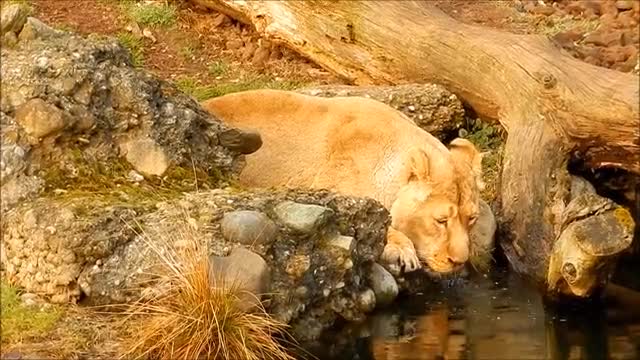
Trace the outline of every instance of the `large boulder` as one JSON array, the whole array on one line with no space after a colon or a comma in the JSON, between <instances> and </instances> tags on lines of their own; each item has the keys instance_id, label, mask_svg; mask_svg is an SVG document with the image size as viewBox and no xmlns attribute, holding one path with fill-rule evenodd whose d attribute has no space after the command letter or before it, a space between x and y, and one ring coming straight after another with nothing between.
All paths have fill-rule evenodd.
<instances>
[{"instance_id":1,"label":"large boulder","mask_svg":"<svg viewBox=\"0 0 640 360\"><path fill-rule=\"evenodd\" d=\"M388 212L375 200L346 197L323 191L298 191L294 190L241 192L230 189L186 194L176 199L157 202L150 209L137 202L129 204L90 196L74 198L43 198L19 205L5 216L3 230L3 253L8 280L23 286L27 292L46 294L50 300L58 302L75 301L82 298L89 304L127 303L155 290L147 282L159 260L157 248L167 244L179 249L195 241L208 245L217 272L241 272L249 290L271 294L266 297L269 312L277 318L291 324L293 331L299 339L315 338L338 318L357 321L374 308L375 304L369 272L383 250L389 218ZM251 244L240 239L232 227L256 226L256 220L270 228L269 236L259 236L260 241ZM256 254L242 256L239 247ZM247 261L257 265L244 268ZM230 223L229 217L241 218ZM307 222L314 226L298 226ZM260 256L268 266L263 267ZM147 284L145 289L138 284Z\"/></svg>"},{"instance_id":2,"label":"large boulder","mask_svg":"<svg viewBox=\"0 0 640 360\"><path fill-rule=\"evenodd\" d=\"M89 191L103 186L100 177L112 182L125 177L132 169L146 177L182 179L189 176L191 184L196 174L201 187L215 187L238 173L243 164L236 140L244 135L236 129L228 127L204 111L194 99L177 91L175 87L133 67L130 55L115 39L96 36L84 37L52 29L32 17L24 21L19 5L13 5L2 12L3 28L20 35L18 43L11 47L3 46L1 52L2 90L0 100L0 130L2 137L1 179L2 214L21 201L31 199L51 191L84 188Z\"/></svg>"}]
</instances>

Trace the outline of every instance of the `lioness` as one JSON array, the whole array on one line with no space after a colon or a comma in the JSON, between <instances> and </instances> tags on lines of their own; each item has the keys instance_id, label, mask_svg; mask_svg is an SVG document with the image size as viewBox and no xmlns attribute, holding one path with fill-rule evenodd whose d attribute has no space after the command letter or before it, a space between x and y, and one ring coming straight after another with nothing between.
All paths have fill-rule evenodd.
<instances>
[{"instance_id":1,"label":"lioness","mask_svg":"<svg viewBox=\"0 0 640 360\"><path fill-rule=\"evenodd\" d=\"M259 132L262 138L262 148L247 157L247 164L240 176L240 182L246 186L261 187L285 186L303 188L329 189L347 195L374 198L390 210L392 221L381 260L401 266L407 272L416 270L425 264L425 269L435 274L444 274L458 271L469 258L469 228L477 219L479 211L476 177L480 155L474 146L467 140L457 138L452 144L452 153L437 139L417 126L402 113L378 101L360 97L345 97L323 98L284 91L266 89L239 92L203 101L202 106L213 115L235 127Z\"/></svg>"}]
</instances>

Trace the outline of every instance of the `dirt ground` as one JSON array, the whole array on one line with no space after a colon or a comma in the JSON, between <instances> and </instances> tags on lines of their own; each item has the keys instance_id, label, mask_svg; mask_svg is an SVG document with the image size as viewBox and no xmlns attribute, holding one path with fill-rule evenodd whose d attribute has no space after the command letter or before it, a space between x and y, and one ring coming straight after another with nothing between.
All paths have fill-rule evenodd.
<instances>
[{"instance_id":1,"label":"dirt ground","mask_svg":"<svg viewBox=\"0 0 640 360\"><path fill-rule=\"evenodd\" d=\"M24 0L32 5L35 17L53 26L86 34L92 33L118 37L132 52L135 64L167 80L173 81L180 87L200 99L238 90L259 87L291 88L302 85L321 84L338 84L342 81L300 56L261 39L248 28L225 16L183 1L169 1L170 5L175 7L169 15L146 17L135 13L136 0ZM571 55L595 65L626 72L633 71L638 65L640 0L609 0L555 1L517 0L489 1L437 0L435 5L461 22L494 28L520 34L539 34L547 36ZM54 329L10 344L3 341L2 354L17 359L24 355L43 357L51 356L67 358L109 358L114 355L113 340L109 331L100 331L99 319L74 310L66 312ZM148 1L144 4L162 6L166 1ZM68 346L70 342L79 347Z\"/></svg>"}]
</instances>

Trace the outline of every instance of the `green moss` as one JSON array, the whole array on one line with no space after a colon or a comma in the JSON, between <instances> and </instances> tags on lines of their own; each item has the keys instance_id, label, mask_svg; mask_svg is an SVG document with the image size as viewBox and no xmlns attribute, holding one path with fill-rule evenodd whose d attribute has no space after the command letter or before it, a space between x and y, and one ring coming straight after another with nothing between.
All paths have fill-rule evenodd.
<instances>
[{"instance_id":1,"label":"green moss","mask_svg":"<svg viewBox=\"0 0 640 360\"><path fill-rule=\"evenodd\" d=\"M79 149L72 149L69 153L68 157L57 166L52 166L41 175L46 182L45 196L50 196L73 202L77 215L89 215L95 210L107 206L124 206L142 211L146 211L154 208L157 202L176 198L187 192L217 188L221 182L227 181L222 172L215 168L207 172L198 168L175 166L170 167L162 177L154 176L146 176L142 182L135 183L128 180L128 174L133 168L125 159L117 158L108 161L99 161L90 157ZM70 171L66 168L73 168L74 177L69 177ZM86 202L78 202L77 199L86 199Z\"/></svg>"},{"instance_id":2,"label":"green moss","mask_svg":"<svg viewBox=\"0 0 640 360\"><path fill-rule=\"evenodd\" d=\"M144 2L137 2L128 0L130 1L121 1L121 3L125 12L130 19L141 25L152 26L169 27L176 23L177 17L177 10L176 6L166 1L162 2L158 1L150 3Z\"/></svg>"},{"instance_id":3,"label":"green moss","mask_svg":"<svg viewBox=\"0 0 640 360\"><path fill-rule=\"evenodd\" d=\"M117 37L118 41L126 48L128 49L131 55L132 60L134 67L141 67L144 62L143 43L143 39L134 35L134 34L127 32L118 32Z\"/></svg>"},{"instance_id":4,"label":"green moss","mask_svg":"<svg viewBox=\"0 0 640 360\"><path fill-rule=\"evenodd\" d=\"M46 334L50 331L62 315L61 309L55 306L51 306L47 308L32 307L28 307L23 304L20 298L20 293L18 289L2 281L0 284L0 295L1 317L0 327L2 344L5 345L14 344L36 338L44 338Z\"/></svg>"},{"instance_id":5,"label":"green moss","mask_svg":"<svg viewBox=\"0 0 640 360\"><path fill-rule=\"evenodd\" d=\"M202 85L199 81L189 77L182 78L176 81L176 85L179 89L200 101L232 93L249 90L267 88L271 89L292 90L302 87L306 85L300 82L287 80L283 81L277 81L269 77L263 76L255 76L233 83L224 83L218 84Z\"/></svg>"}]
</instances>

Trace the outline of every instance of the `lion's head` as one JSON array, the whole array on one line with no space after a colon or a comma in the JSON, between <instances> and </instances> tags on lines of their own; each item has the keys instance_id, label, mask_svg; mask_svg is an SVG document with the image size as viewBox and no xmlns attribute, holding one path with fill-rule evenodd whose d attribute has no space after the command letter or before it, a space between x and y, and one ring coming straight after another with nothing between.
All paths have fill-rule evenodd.
<instances>
[{"instance_id":1,"label":"lion's head","mask_svg":"<svg viewBox=\"0 0 640 360\"><path fill-rule=\"evenodd\" d=\"M471 143L463 139L455 139L448 154L435 153L431 156L421 149L414 149L409 152L404 171L403 184L391 208L392 227L401 232L413 242L418 257L428 271L443 274L459 271L469 258L469 231L479 215L479 187L481 155Z\"/></svg>"}]
</instances>

